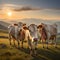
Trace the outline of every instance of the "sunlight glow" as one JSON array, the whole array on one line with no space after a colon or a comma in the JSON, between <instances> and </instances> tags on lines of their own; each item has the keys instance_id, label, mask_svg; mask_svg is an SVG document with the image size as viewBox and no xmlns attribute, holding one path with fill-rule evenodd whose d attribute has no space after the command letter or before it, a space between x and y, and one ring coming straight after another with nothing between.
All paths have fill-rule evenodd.
<instances>
[{"instance_id":1,"label":"sunlight glow","mask_svg":"<svg viewBox=\"0 0 60 60\"><path fill-rule=\"evenodd\" d=\"M12 16L12 12L7 12L8 16Z\"/></svg>"}]
</instances>

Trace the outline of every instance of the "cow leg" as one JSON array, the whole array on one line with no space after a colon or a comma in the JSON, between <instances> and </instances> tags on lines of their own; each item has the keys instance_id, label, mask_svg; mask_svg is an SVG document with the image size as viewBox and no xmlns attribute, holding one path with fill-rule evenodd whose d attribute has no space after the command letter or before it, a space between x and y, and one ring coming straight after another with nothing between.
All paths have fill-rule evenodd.
<instances>
[{"instance_id":1,"label":"cow leg","mask_svg":"<svg viewBox=\"0 0 60 60\"><path fill-rule=\"evenodd\" d=\"M18 48L20 48L20 45L19 40L17 40L18 44Z\"/></svg>"},{"instance_id":2,"label":"cow leg","mask_svg":"<svg viewBox=\"0 0 60 60\"><path fill-rule=\"evenodd\" d=\"M9 33L9 37L10 45L12 45L11 42L11 35Z\"/></svg>"},{"instance_id":3,"label":"cow leg","mask_svg":"<svg viewBox=\"0 0 60 60\"><path fill-rule=\"evenodd\" d=\"M14 45L15 47L15 39L13 39Z\"/></svg>"},{"instance_id":4,"label":"cow leg","mask_svg":"<svg viewBox=\"0 0 60 60\"><path fill-rule=\"evenodd\" d=\"M53 38L52 40L52 45L53 43Z\"/></svg>"},{"instance_id":5,"label":"cow leg","mask_svg":"<svg viewBox=\"0 0 60 60\"><path fill-rule=\"evenodd\" d=\"M34 47L33 45L34 49L33 47L34 55L37 55L37 47L38 41L36 41L33 43Z\"/></svg>"},{"instance_id":6,"label":"cow leg","mask_svg":"<svg viewBox=\"0 0 60 60\"><path fill-rule=\"evenodd\" d=\"M31 50L31 46L32 44L30 39L28 39L27 42L28 46L26 47Z\"/></svg>"},{"instance_id":7,"label":"cow leg","mask_svg":"<svg viewBox=\"0 0 60 60\"><path fill-rule=\"evenodd\" d=\"M47 45L47 50L48 48L48 40L50 39L46 40L47 42L46 41Z\"/></svg>"},{"instance_id":8,"label":"cow leg","mask_svg":"<svg viewBox=\"0 0 60 60\"><path fill-rule=\"evenodd\" d=\"M34 53L36 56L37 54L37 48L35 46Z\"/></svg>"},{"instance_id":9,"label":"cow leg","mask_svg":"<svg viewBox=\"0 0 60 60\"><path fill-rule=\"evenodd\" d=\"M33 49L31 47L30 51L30 55L34 54L33 53Z\"/></svg>"},{"instance_id":10,"label":"cow leg","mask_svg":"<svg viewBox=\"0 0 60 60\"><path fill-rule=\"evenodd\" d=\"M55 43L53 42L55 39L54 35L52 39L51 37L52 43L52 45Z\"/></svg>"},{"instance_id":11,"label":"cow leg","mask_svg":"<svg viewBox=\"0 0 60 60\"><path fill-rule=\"evenodd\" d=\"M23 40L21 43L22 49L23 47Z\"/></svg>"},{"instance_id":12,"label":"cow leg","mask_svg":"<svg viewBox=\"0 0 60 60\"><path fill-rule=\"evenodd\" d=\"M11 40L8 41L10 41L10 45L12 45L11 42Z\"/></svg>"},{"instance_id":13,"label":"cow leg","mask_svg":"<svg viewBox=\"0 0 60 60\"><path fill-rule=\"evenodd\" d=\"M55 48L57 48L57 44L56 37L55 35Z\"/></svg>"},{"instance_id":14,"label":"cow leg","mask_svg":"<svg viewBox=\"0 0 60 60\"><path fill-rule=\"evenodd\" d=\"M31 41L30 41L28 45L29 45L30 53L30 55L33 55L33 45Z\"/></svg>"},{"instance_id":15,"label":"cow leg","mask_svg":"<svg viewBox=\"0 0 60 60\"><path fill-rule=\"evenodd\" d=\"M11 42L11 40L8 41L10 41L10 45L12 45Z\"/></svg>"},{"instance_id":16,"label":"cow leg","mask_svg":"<svg viewBox=\"0 0 60 60\"><path fill-rule=\"evenodd\" d=\"M42 39L43 49L44 47L44 41Z\"/></svg>"}]
</instances>

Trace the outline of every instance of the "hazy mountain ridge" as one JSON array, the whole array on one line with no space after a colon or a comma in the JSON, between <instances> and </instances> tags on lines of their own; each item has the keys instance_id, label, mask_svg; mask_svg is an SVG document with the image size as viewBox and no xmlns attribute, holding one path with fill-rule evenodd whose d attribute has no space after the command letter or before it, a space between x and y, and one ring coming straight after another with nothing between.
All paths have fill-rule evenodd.
<instances>
[{"instance_id":1,"label":"hazy mountain ridge","mask_svg":"<svg viewBox=\"0 0 60 60\"><path fill-rule=\"evenodd\" d=\"M60 33L60 21L58 20L54 21L56 20L45 20L32 18L28 18L30 19L23 19L15 21L14 19L14 21L10 21L10 23L22 22L27 24L28 25L33 24L37 24L38 25L42 23L51 24L55 24L56 23L58 27L57 26L58 30L58 33Z\"/></svg>"},{"instance_id":2,"label":"hazy mountain ridge","mask_svg":"<svg viewBox=\"0 0 60 60\"><path fill-rule=\"evenodd\" d=\"M11 25L9 23L2 21L0 21L0 25L7 27L9 26L7 25Z\"/></svg>"},{"instance_id":3,"label":"hazy mountain ridge","mask_svg":"<svg viewBox=\"0 0 60 60\"><path fill-rule=\"evenodd\" d=\"M8 27L10 24L6 22L2 21L0 21L0 30L8 30Z\"/></svg>"},{"instance_id":4,"label":"hazy mountain ridge","mask_svg":"<svg viewBox=\"0 0 60 60\"><path fill-rule=\"evenodd\" d=\"M38 25L42 23L51 24L52 24L56 23L58 27L58 31L60 34L60 21L56 20L57 21L51 20L45 20L32 18L27 18L29 19L25 18L27 19L14 20L3 22L5 21L0 21L0 26L1 24L4 28L5 29L9 26L9 22L11 24L21 22L28 24L26 25L34 24Z\"/></svg>"},{"instance_id":5,"label":"hazy mountain ridge","mask_svg":"<svg viewBox=\"0 0 60 60\"><path fill-rule=\"evenodd\" d=\"M40 23L44 23L48 24L59 23L60 21L59 20L53 21L55 20L45 20L41 19L29 18L24 18L26 19L14 20L12 21L11 19L10 23L22 22L25 23L29 25L30 24L34 24L32 23L39 25ZM59 22L57 22L57 21L58 21Z\"/></svg>"}]
</instances>

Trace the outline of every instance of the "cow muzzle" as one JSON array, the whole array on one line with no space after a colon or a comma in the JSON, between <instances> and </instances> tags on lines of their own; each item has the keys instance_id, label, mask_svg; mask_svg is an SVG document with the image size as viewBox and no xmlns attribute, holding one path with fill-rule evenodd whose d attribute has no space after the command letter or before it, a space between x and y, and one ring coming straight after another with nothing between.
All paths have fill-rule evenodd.
<instances>
[{"instance_id":1,"label":"cow muzzle","mask_svg":"<svg viewBox=\"0 0 60 60\"><path fill-rule=\"evenodd\" d=\"M34 42L38 41L38 38L34 38L34 40L33 38Z\"/></svg>"}]
</instances>

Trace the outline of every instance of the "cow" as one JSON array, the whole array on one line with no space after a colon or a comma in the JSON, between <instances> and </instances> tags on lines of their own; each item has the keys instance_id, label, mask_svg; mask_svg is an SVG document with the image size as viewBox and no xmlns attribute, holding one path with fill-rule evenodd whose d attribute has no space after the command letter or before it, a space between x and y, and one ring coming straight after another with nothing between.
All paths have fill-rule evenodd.
<instances>
[{"instance_id":1,"label":"cow","mask_svg":"<svg viewBox=\"0 0 60 60\"><path fill-rule=\"evenodd\" d=\"M8 29L9 31L9 36L10 46L11 44L11 38L13 38L14 46L15 44L15 39L18 43L18 47L20 47L19 44L20 46L20 42L21 40L21 44L23 48L23 42L25 38L25 34L23 28L24 24L21 22L17 23L19 24L14 23L16 24L9 25Z\"/></svg>"},{"instance_id":2,"label":"cow","mask_svg":"<svg viewBox=\"0 0 60 60\"><path fill-rule=\"evenodd\" d=\"M56 44L57 32L57 26L58 25L54 24L51 25L42 23L38 26L39 32L41 34L41 38L43 45L43 49L44 47L44 40L47 44L47 48L48 48L48 44L49 40L52 40L53 41L54 39L55 43L55 47L58 47L56 46L57 42Z\"/></svg>"},{"instance_id":3,"label":"cow","mask_svg":"<svg viewBox=\"0 0 60 60\"><path fill-rule=\"evenodd\" d=\"M31 56L34 52L35 56L37 54L37 50L38 38L38 32L37 25L33 24L31 24L27 27L24 27L25 31L25 40L29 41L28 42L28 44L30 51Z\"/></svg>"}]
</instances>

